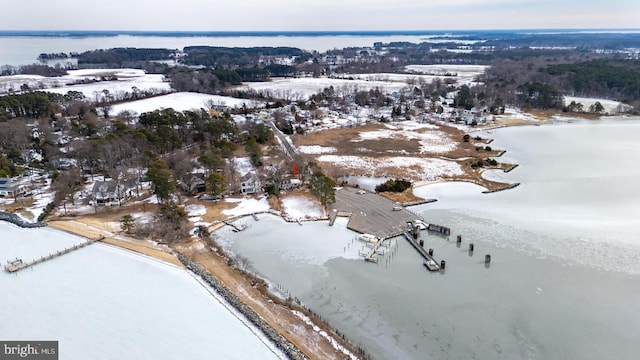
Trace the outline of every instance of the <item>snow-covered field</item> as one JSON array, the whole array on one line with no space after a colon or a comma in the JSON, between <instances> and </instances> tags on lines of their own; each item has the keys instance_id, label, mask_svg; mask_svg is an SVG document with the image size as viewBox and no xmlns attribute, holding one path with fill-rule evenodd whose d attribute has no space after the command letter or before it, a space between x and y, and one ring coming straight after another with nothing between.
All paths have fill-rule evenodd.
<instances>
[{"instance_id":1,"label":"snow-covered field","mask_svg":"<svg viewBox=\"0 0 640 360\"><path fill-rule=\"evenodd\" d=\"M396 126L387 124L387 129L383 129L358 133L360 138L352 140L352 142L357 142L365 140L391 139L408 140L418 139L420 143L420 153L440 154L455 150L456 144L451 141L444 132L437 130L437 126L430 124L422 124L411 121L410 122L402 123Z\"/></svg>"},{"instance_id":2,"label":"snow-covered field","mask_svg":"<svg viewBox=\"0 0 640 360\"><path fill-rule=\"evenodd\" d=\"M379 158L356 156L322 155L315 161L329 163L339 166L344 169L349 169L353 175L374 176L392 176L399 168L411 178L423 181L428 181L439 180L446 176L454 176L463 174L462 168L458 163L441 159L410 157L391 157Z\"/></svg>"},{"instance_id":3,"label":"snow-covered field","mask_svg":"<svg viewBox=\"0 0 640 360\"><path fill-rule=\"evenodd\" d=\"M604 99L579 97L565 96L564 101L565 105L569 105L573 100L577 103L581 103L584 107L584 111L588 111L590 106L596 103L596 102L600 102L603 106L606 114L615 114L623 112L628 110L631 108L629 105L616 101Z\"/></svg>"},{"instance_id":4,"label":"snow-covered field","mask_svg":"<svg viewBox=\"0 0 640 360\"><path fill-rule=\"evenodd\" d=\"M31 89L43 89L54 93L65 94L69 91L75 91L82 92L86 97L93 98L95 92L101 93L106 90L113 94L120 92L133 92L134 87L141 91L157 90L166 92L171 90L169 83L163 81L163 75L157 74L145 74L143 70L135 69L87 69L83 70L72 70L68 71L68 75L57 77L46 77L35 75L22 75L0 76L0 93L5 93L12 89L15 91L20 91L20 87L24 84L28 85ZM84 84L70 85L80 81L92 81L99 80L104 76L116 76L119 80L107 81L101 81Z\"/></svg>"},{"instance_id":5,"label":"snow-covered field","mask_svg":"<svg viewBox=\"0 0 640 360\"><path fill-rule=\"evenodd\" d=\"M378 88L385 92L391 92L398 91L407 86L406 82L392 81L368 81L363 79L357 80L322 78L288 78L286 79L278 79L268 82L245 83L244 88L250 88L259 91L270 91L275 95L284 97L292 100L305 99L312 95L332 86L337 94L348 90L350 92L355 89L360 90L368 90Z\"/></svg>"},{"instance_id":6,"label":"snow-covered field","mask_svg":"<svg viewBox=\"0 0 640 360\"><path fill-rule=\"evenodd\" d=\"M298 146L298 151L303 154L322 154L333 153L337 152L337 149L333 147L325 147L318 145L304 145L299 147Z\"/></svg>"},{"instance_id":7,"label":"snow-covered field","mask_svg":"<svg viewBox=\"0 0 640 360\"><path fill-rule=\"evenodd\" d=\"M256 107L262 104L255 101L222 96L188 92L180 92L139 100L118 104L112 107L112 112L116 114L125 110L139 114L156 110L157 109L163 109L172 108L177 111L181 111L204 108L207 109L212 105L219 105L231 107L241 107L245 104L250 107Z\"/></svg>"},{"instance_id":8,"label":"snow-covered field","mask_svg":"<svg viewBox=\"0 0 640 360\"><path fill-rule=\"evenodd\" d=\"M467 85L471 84L476 77L484 73L488 67L484 65L455 65L440 64L436 65L408 65L404 68L417 74L429 74L433 75L449 73L454 73L458 76L447 76L447 78L455 79L458 85L467 84Z\"/></svg>"}]
</instances>

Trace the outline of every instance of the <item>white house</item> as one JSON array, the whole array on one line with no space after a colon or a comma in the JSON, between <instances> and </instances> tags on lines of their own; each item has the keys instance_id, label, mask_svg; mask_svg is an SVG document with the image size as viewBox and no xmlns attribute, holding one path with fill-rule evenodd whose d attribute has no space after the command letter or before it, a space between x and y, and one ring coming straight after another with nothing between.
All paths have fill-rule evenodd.
<instances>
[{"instance_id":1,"label":"white house","mask_svg":"<svg viewBox=\"0 0 640 360\"><path fill-rule=\"evenodd\" d=\"M259 178L254 173L250 172L241 177L240 182L240 192L245 195L248 194L253 194L261 191L261 184Z\"/></svg>"},{"instance_id":2,"label":"white house","mask_svg":"<svg viewBox=\"0 0 640 360\"><path fill-rule=\"evenodd\" d=\"M294 178L285 178L280 182L279 186L280 190L289 190L299 188L301 184L301 180Z\"/></svg>"},{"instance_id":3,"label":"white house","mask_svg":"<svg viewBox=\"0 0 640 360\"><path fill-rule=\"evenodd\" d=\"M21 192L20 185L11 178L0 178L0 197L10 196L14 196L20 193Z\"/></svg>"}]
</instances>

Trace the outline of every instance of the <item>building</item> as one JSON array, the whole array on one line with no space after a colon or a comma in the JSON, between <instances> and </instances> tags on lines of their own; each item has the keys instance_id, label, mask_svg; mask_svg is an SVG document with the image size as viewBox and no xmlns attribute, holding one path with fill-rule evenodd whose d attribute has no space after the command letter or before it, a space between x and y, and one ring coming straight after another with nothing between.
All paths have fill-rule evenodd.
<instances>
[{"instance_id":1,"label":"building","mask_svg":"<svg viewBox=\"0 0 640 360\"><path fill-rule=\"evenodd\" d=\"M240 182L240 192L244 195L250 194L254 194L261 191L261 184L259 179L256 174L250 172L241 177Z\"/></svg>"},{"instance_id":2,"label":"building","mask_svg":"<svg viewBox=\"0 0 640 360\"><path fill-rule=\"evenodd\" d=\"M22 191L20 184L15 181L11 178L0 178L0 197L13 197L21 193Z\"/></svg>"},{"instance_id":3,"label":"building","mask_svg":"<svg viewBox=\"0 0 640 360\"><path fill-rule=\"evenodd\" d=\"M128 199L127 195L130 189L128 187L113 180L106 181L96 181L92 190L93 205L119 205Z\"/></svg>"},{"instance_id":4,"label":"building","mask_svg":"<svg viewBox=\"0 0 640 360\"><path fill-rule=\"evenodd\" d=\"M301 180L294 178L285 178L280 182L279 186L280 190L286 191L287 190L295 189L299 188L301 184Z\"/></svg>"}]
</instances>

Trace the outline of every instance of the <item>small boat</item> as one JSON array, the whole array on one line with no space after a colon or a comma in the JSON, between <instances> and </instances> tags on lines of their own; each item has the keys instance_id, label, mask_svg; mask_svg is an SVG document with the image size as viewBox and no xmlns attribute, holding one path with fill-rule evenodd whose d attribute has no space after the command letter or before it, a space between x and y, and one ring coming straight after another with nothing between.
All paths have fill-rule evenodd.
<instances>
[{"instance_id":1,"label":"small boat","mask_svg":"<svg viewBox=\"0 0 640 360\"><path fill-rule=\"evenodd\" d=\"M432 259L428 260L424 259L423 262L424 266L426 266L428 270L433 271L435 271L440 270L440 266L433 260Z\"/></svg>"},{"instance_id":2,"label":"small boat","mask_svg":"<svg viewBox=\"0 0 640 360\"><path fill-rule=\"evenodd\" d=\"M358 234L356 238L361 241L370 243L374 243L378 242L379 239L375 236L371 234Z\"/></svg>"},{"instance_id":3,"label":"small boat","mask_svg":"<svg viewBox=\"0 0 640 360\"><path fill-rule=\"evenodd\" d=\"M427 230L428 228L428 224L421 220L415 220L415 224L417 224L421 230Z\"/></svg>"}]
</instances>

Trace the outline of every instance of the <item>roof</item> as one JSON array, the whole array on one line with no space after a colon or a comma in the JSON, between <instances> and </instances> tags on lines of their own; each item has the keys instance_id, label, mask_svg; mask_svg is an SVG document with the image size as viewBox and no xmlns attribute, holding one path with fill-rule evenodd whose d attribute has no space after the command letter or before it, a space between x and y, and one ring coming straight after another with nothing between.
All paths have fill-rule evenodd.
<instances>
[{"instance_id":1,"label":"roof","mask_svg":"<svg viewBox=\"0 0 640 360\"><path fill-rule=\"evenodd\" d=\"M248 174L243 175L240 179L241 182L254 181L255 181L259 180L255 174L251 172L246 173Z\"/></svg>"},{"instance_id":2,"label":"roof","mask_svg":"<svg viewBox=\"0 0 640 360\"><path fill-rule=\"evenodd\" d=\"M107 180L109 181L96 181L94 184L93 189L93 193L97 193L99 192L103 193L114 192L116 191L117 184L116 182L112 180Z\"/></svg>"}]
</instances>

